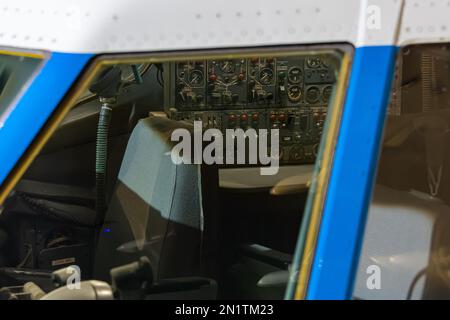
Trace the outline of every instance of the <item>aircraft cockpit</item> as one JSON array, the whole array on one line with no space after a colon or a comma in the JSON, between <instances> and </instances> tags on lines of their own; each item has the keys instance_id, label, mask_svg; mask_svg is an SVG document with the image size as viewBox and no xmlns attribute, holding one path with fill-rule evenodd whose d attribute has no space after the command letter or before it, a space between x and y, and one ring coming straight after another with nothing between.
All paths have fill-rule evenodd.
<instances>
[{"instance_id":1,"label":"aircraft cockpit","mask_svg":"<svg viewBox=\"0 0 450 320\"><path fill-rule=\"evenodd\" d=\"M104 55L96 58L68 98L52 134L5 202L0 220L1 246L0 264L2 268L1 287L12 287L32 282L44 292L51 292L65 277L56 271L72 265L78 265L82 280L100 280L112 286L114 295L127 298L283 299L289 282L296 245L302 221L309 192L322 192L317 182L327 172L326 141L334 139L342 99L334 90L346 81L346 62L352 50L345 46L282 47L277 49L212 51L169 54Z\"/></svg>"}]
</instances>

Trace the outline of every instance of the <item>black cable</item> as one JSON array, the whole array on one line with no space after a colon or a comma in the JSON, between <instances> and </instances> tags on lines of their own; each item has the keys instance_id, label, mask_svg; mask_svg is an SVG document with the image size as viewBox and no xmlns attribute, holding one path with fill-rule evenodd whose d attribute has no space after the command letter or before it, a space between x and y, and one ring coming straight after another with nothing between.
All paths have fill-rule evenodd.
<instances>
[{"instance_id":1,"label":"black cable","mask_svg":"<svg viewBox=\"0 0 450 320\"><path fill-rule=\"evenodd\" d=\"M27 244L27 249L28 247L27 253L24 258L17 266L17 268L22 268L27 265L28 260L32 257L33 249L31 245Z\"/></svg>"},{"instance_id":2,"label":"black cable","mask_svg":"<svg viewBox=\"0 0 450 320\"><path fill-rule=\"evenodd\" d=\"M414 289L418 282L421 277L425 275L427 271L427 267L425 267L416 274L411 283L407 294L406 300L411 300L414 290Z\"/></svg>"},{"instance_id":3,"label":"black cable","mask_svg":"<svg viewBox=\"0 0 450 320\"><path fill-rule=\"evenodd\" d=\"M160 78L160 72L158 68L156 75L156 78L157 82L161 87L163 86L162 82Z\"/></svg>"},{"instance_id":4,"label":"black cable","mask_svg":"<svg viewBox=\"0 0 450 320\"><path fill-rule=\"evenodd\" d=\"M87 227L91 229L92 225L79 220L75 215L70 215L66 212L62 212L56 208L48 205L48 201L41 199L32 197L24 193L20 192L16 192L16 195L28 205L32 209L33 213L40 215L53 220L56 220L73 225L77 225L81 227Z\"/></svg>"},{"instance_id":5,"label":"black cable","mask_svg":"<svg viewBox=\"0 0 450 320\"><path fill-rule=\"evenodd\" d=\"M134 64L132 65L131 66L135 81L138 84L142 84L143 82L142 77L140 73L137 65Z\"/></svg>"},{"instance_id":6,"label":"black cable","mask_svg":"<svg viewBox=\"0 0 450 320\"><path fill-rule=\"evenodd\" d=\"M158 84L162 87L164 86L163 70L162 65L158 64L156 64L157 71L156 76Z\"/></svg>"}]
</instances>

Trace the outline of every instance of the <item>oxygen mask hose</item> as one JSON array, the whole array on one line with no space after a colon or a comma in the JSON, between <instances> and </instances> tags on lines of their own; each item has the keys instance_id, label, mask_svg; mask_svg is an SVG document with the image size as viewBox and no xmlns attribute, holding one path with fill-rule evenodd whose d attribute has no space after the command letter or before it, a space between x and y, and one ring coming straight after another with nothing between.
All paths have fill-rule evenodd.
<instances>
[{"instance_id":1,"label":"oxygen mask hose","mask_svg":"<svg viewBox=\"0 0 450 320\"><path fill-rule=\"evenodd\" d=\"M101 225L103 222L107 208L106 199L106 184L107 158L109 131L112 115L112 107L116 101L116 97L120 89L121 83L121 70L117 67L109 67L100 74L90 87L90 91L98 95L101 106L98 122L96 144L96 162L95 166L96 186L96 217L95 221L97 226Z\"/></svg>"}]
</instances>

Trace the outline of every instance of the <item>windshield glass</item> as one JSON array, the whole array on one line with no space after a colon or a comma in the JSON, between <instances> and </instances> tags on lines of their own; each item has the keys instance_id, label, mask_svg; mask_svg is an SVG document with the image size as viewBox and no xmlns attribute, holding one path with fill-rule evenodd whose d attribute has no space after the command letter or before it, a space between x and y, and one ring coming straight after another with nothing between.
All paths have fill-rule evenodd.
<instances>
[{"instance_id":1,"label":"windshield glass","mask_svg":"<svg viewBox=\"0 0 450 320\"><path fill-rule=\"evenodd\" d=\"M360 299L450 299L450 235L448 231L450 227L450 138L449 134L450 122L450 44L410 45L402 49L397 62L396 75L386 121L377 177L372 201L369 211L362 254L360 261L356 287L354 297Z\"/></svg>"},{"instance_id":2,"label":"windshield glass","mask_svg":"<svg viewBox=\"0 0 450 320\"><path fill-rule=\"evenodd\" d=\"M120 280L120 271L132 264L142 267L147 288L141 297L154 299L157 289L165 298L199 298L202 294L209 299L283 299L286 293L291 274L296 274L314 249L314 244L296 249L301 227L309 236L318 232L317 217L320 213L337 132L351 51L351 47L330 45L251 50L194 52L166 57L153 54L129 54L97 57L73 91L73 103L61 103L58 111L67 113L4 203L0 227L8 236L4 246L9 251L0 252L0 272L15 280L0 282L0 287L22 284L14 275L26 269L32 281L44 288L47 284L38 276L67 267L74 268L82 280L92 279L121 284L114 289L122 299L134 294L128 288L132 280ZM294 261L294 255L299 255L301 263ZM296 289L296 279L290 286Z\"/></svg>"},{"instance_id":3,"label":"windshield glass","mask_svg":"<svg viewBox=\"0 0 450 320\"><path fill-rule=\"evenodd\" d=\"M0 49L0 125L3 123L15 101L17 101L17 97L21 94L34 73L42 61L42 56L35 54L24 54L9 52L4 52Z\"/></svg>"}]
</instances>

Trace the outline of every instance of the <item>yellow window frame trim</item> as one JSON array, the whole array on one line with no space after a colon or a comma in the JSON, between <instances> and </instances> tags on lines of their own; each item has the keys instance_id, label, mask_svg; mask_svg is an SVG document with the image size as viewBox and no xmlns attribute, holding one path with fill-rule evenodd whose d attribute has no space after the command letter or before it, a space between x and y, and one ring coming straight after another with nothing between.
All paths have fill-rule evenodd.
<instances>
[{"instance_id":1,"label":"yellow window frame trim","mask_svg":"<svg viewBox=\"0 0 450 320\"><path fill-rule=\"evenodd\" d=\"M308 225L303 253L301 259L297 285L295 292L294 298L298 300L304 300L306 296L311 269L315 254L316 245L321 223L323 207L326 198L326 194L334 156L334 150L339 132L346 91L345 89L347 85L349 72L351 67L351 57L346 53L341 62L341 67L337 83L333 105L330 109L332 113L328 115L329 119L329 126L326 135L325 141L322 141L323 147L323 159L318 159L319 163L315 163L316 167L320 166L315 177L316 181L316 192L313 197L310 220Z\"/></svg>"},{"instance_id":2,"label":"yellow window frame trim","mask_svg":"<svg viewBox=\"0 0 450 320\"><path fill-rule=\"evenodd\" d=\"M19 51L21 50L16 51L12 49L0 49L0 55L5 55L22 57L38 59L44 60L47 56L45 53L30 51Z\"/></svg>"}]
</instances>

